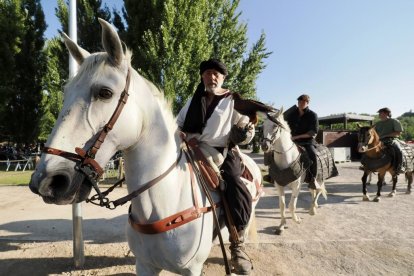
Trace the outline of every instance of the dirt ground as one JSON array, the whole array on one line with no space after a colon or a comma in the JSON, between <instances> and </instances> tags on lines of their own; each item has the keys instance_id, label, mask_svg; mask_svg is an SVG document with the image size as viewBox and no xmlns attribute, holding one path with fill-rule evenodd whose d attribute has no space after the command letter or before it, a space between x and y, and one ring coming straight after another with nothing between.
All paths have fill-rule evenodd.
<instances>
[{"instance_id":1,"label":"dirt ground","mask_svg":"<svg viewBox=\"0 0 414 276\"><path fill-rule=\"evenodd\" d=\"M387 197L392 185L388 184L383 188L383 197L379 203L362 201L360 178L363 173L357 169L358 163L350 162L337 164L341 176L327 181L328 200L320 199L320 207L316 216L311 216L307 213L310 197L306 187L302 187L298 202L298 212L303 220L301 224L294 223L289 216L288 227L281 236L275 235L274 231L280 220L276 190L271 186L265 186L265 196L259 201L256 211L256 217L258 234L257 242L250 242L246 250L254 261L254 275L410 275L414 275L414 194L410 195L405 194L406 186L403 177L400 177L396 196L392 198ZM129 252L124 233L125 225L127 221L127 206L113 211L100 209L89 204L82 204L83 222L83 234L85 242L85 263L82 269L74 268L72 237L71 206L61 206L47 205L26 187L0 186L0 275L135 275L134 258ZM225 275L220 247L215 245L208 260L205 264L204 275ZM369 194L374 195L376 191L376 185L370 185ZM116 190L119 196L126 193L125 188L121 188ZM164 271L161 275L174 275Z\"/></svg>"}]
</instances>

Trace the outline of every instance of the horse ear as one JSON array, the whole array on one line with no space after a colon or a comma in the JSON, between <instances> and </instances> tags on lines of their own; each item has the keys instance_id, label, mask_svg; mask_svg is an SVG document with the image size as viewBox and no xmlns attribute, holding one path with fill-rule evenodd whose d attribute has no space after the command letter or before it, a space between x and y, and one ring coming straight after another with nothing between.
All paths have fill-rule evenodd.
<instances>
[{"instance_id":1,"label":"horse ear","mask_svg":"<svg viewBox=\"0 0 414 276\"><path fill-rule=\"evenodd\" d=\"M280 110L280 112L282 115L284 111L284 107L282 106Z\"/></svg>"},{"instance_id":2,"label":"horse ear","mask_svg":"<svg viewBox=\"0 0 414 276\"><path fill-rule=\"evenodd\" d=\"M109 23L104 20L100 18L98 18L100 25L101 23L102 29L102 43L105 50L108 54L111 61L115 66L119 66L121 63L123 58L123 54L122 45L119 37L117 33L113 27Z\"/></svg>"},{"instance_id":3,"label":"horse ear","mask_svg":"<svg viewBox=\"0 0 414 276\"><path fill-rule=\"evenodd\" d=\"M76 61L79 64L77 65L81 65L86 58L90 55L90 53L79 46L73 41L64 33L62 33L62 34L64 41L65 44L71 55Z\"/></svg>"}]
</instances>

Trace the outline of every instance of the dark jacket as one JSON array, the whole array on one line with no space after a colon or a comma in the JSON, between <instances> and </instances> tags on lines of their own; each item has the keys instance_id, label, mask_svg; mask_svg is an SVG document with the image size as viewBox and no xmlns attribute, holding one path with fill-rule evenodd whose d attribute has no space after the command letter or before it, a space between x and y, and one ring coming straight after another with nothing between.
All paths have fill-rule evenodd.
<instances>
[{"instance_id":1,"label":"dark jacket","mask_svg":"<svg viewBox=\"0 0 414 276\"><path fill-rule=\"evenodd\" d=\"M307 107L304 111L304 113L301 117L299 113L299 108L295 105L290 108L284 112L284 118L290 126L292 136L294 136L310 132L310 131L317 135L319 128L319 123L317 114L311 110ZM310 143L315 139L310 137L311 138L302 138L295 141L300 144L303 143Z\"/></svg>"}]
</instances>

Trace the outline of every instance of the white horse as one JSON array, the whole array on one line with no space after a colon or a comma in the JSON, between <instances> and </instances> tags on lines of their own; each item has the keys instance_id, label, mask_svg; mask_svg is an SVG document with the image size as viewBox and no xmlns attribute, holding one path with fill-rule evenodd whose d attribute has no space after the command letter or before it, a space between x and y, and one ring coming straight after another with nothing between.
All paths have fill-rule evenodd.
<instances>
[{"instance_id":1,"label":"white horse","mask_svg":"<svg viewBox=\"0 0 414 276\"><path fill-rule=\"evenodd\" d=\"M263 126L263 135L262 148L265 154L272 152L274 163L280 171L291 168L292 164L298 162L301 154L298 148L291 138L291 132L289 126L283 117L283 107L280 111L273 113L269 113L267 118L264 119ZM303 183L307 172L304 169L299 177L288 183L278 183L274 180L274 184L278 191L279 197L279 206L281 214L281 220L280 224L276 230L276 234L281 234L286 227L286 214L285 187L289 186L292 190L291 198L289 202L289 209L292 215L292 219L297 223L301 223L301 219L296 213L296 206L302 183ZM318 180L321 188L317 190L310 188L311 198L311 205L309 211L309 215L315 215L318 207L318 199L321 194L326 198L326 193L324 181Z\"/></svg>"},{"instance_id":2,"label":"white horse","mask_svg":"<svg viewBox=\"0 0 414 276\"><path fill-rule=\"evenodd\" d=\"M129 51L124 52L118 35L111 25L105 21L99 20L102 27L102 40L104 52L90 54L64 35L65 43L70 53L80 66L78 73L65 87L64 105L46 144L45 151L31 179L30 189L41 196L46 203L61 204L69 204L87 199L93 185L98 192L100 189L95 184L105 165L118 150L122 150L125 160L125 176L129 195L116 201L107 202L108 199L101 195L100 204L110 208L131 201L127 234L129 245L136 258L136 271L141 275L158 275L163 269L183 275L201 275L204 262L208 257L212 246L213 230L213 217L209 203L204 192L200 190L199 182L192 172L194 167L185 158L187 152L178 134L176 122L169 105L157 88L131 68L131 55ZM260 169L250 157L242 155L255 179L261 179ZM220 200L217 194L212 194L216 202Z\"/></svg>"}]
</instances>

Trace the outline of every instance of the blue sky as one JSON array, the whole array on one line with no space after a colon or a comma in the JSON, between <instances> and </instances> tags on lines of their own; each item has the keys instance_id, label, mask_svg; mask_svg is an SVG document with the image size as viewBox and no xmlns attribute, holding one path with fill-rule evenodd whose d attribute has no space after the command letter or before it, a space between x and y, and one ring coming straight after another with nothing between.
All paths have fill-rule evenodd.
<instances>
[{"instance_id":1,"label":"blue sky","mask_svg":"<svg viewBox=\"0 0 414 276\"><path fill-rule=\"evenodd\" d=\"M395 118L403 113L414 109L414 1L408 0L241 0L239 8L242 13L241 20L248 24L249 45L257 41L263 31L266 35L266 48L273 53L265 62L267 66L256 82L259 100L268 103L273 103L275 107L289 107L296 103L296 98L303 93L311 95L310 107L321 116L349 112L375 114L379 108L386 106L391 109ZM45 37L54 36L59 25L54 14L55 1L41 0L49 27ZM103 0L110 8L124 1Z\"/></svg>"}]
</instances>

